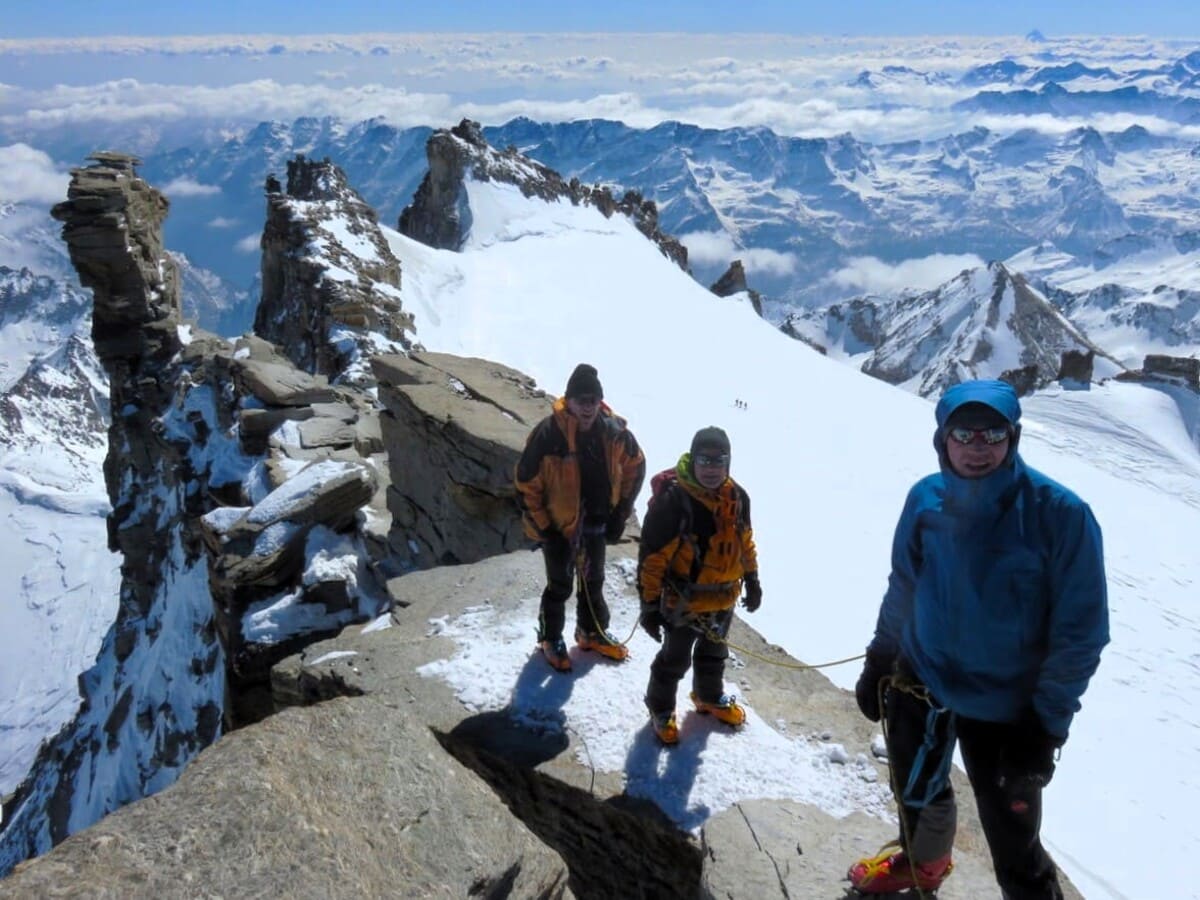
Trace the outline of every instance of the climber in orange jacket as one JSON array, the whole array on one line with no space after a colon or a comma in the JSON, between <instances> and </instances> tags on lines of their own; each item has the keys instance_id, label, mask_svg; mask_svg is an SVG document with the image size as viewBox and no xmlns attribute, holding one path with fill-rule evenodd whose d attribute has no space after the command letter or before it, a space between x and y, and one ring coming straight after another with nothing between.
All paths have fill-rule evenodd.
<instances>
[{"instance_id":1,"label":"climber in orange jacket","mask_svg":"<svg viewBox=\"0 0 1200 900\"><path fill-rule=\"evenodd\" d=\"M645 457L625 421L603 402L603 390L595 367L580 363L570 376L564 396L555 402L552 414L533 428L516 468L515 483L522 503L524 530L543 550L547 583L540 602L538 644L549 665L560 671L570 671L571 663L563 637L566 603L577 575L575 640L581 647L620 661L628 656L628 649L608 632L610 614L603 592L606 544L619 542L645 476Z\"/></svg>"}]
</instances>

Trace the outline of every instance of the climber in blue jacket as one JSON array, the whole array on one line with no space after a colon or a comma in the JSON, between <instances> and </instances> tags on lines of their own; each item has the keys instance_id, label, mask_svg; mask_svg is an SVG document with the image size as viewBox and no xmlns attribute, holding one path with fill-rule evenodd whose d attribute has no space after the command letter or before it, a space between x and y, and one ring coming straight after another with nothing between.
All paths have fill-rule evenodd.
<instances>
[{"instance_id":1,"label":"climber in blue jacket","mask_svg":"<svg viewBox=\"0 0 1200 900\"><path fill-rule=\"evenodd\" d=\"M1055 865L1040 842L1041 792L1054 772L1055 758L1109 637L1106 586L1100 529L1088 505L1065 487L1027 466L1018 454L1020 405L1012 386L1002 381L970 381L948 389L937 405L934 441L941 472L923 478L910 490L894 536L891 575L855 694L861 711L873 722L885 715L893 788L900 806L901 840L850 867L849 879L860 893L887 893L913 888L935 891L950 871L957 810L948 772L956 741L960 747L1003 896L1010 899L1062 898Z\"/></svg>"}]
</instances>

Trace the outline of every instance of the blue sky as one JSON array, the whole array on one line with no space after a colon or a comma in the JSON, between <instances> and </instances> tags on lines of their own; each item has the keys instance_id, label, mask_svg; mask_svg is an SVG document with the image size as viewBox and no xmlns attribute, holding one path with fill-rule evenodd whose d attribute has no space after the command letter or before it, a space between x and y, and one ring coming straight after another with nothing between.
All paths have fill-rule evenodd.
<instances>
[{"instance_id":1,"label":"blue sky","mask_svg":"<svg viewBox=\"0 0 1200 900\"><path fill-rule=\"evenodd\" d=\"M904 3L887 0L803 4L788 0L742 0L738 4L669 0L607 0L601 3L528 0L510 6L490 0L454 0L431 4L402 4L372 0L344 0L335 4L297 4L292 0L201 0L127 4L118 16L114 7L91 0L55 0L51 3L7 4L0 38L245 33L293 34L440 31L681 31L721 33L735 31L799 34L900 35L929 34L1023 35L1036 27L1048 36L1068 34L1141 34L1200 37L1200 18L1188 0L1148 0L1136 4L1019 0L993 4L967 0Z\"/></svg>"}]
</instances>

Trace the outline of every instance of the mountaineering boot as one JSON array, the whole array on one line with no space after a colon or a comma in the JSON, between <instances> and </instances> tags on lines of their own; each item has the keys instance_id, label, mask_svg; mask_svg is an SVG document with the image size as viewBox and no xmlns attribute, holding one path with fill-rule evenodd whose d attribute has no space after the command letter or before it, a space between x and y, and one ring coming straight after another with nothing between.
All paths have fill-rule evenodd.
<instances>
[{"instance_id":1,"label":"mountaineering boot","mask_svg":"<svg viewBox=\"0 0 1200 900\"><path fill-rule=\"evenodd\" d=\"M723 694L718 700L711 702L701 701L694 691L689 696L700 714L711 714L720 721L734 727L738 727L745 723L746 717L745 709L737 702L735 696Z\"/></svg>"},{"instance_id":2,"label":"mountaineering boot","mask_svg":"<svg viewBox=\"0 0 1200 900\"><path fill-rule=\"evenodd\" d=\"M936 891L953 869L950 853L935 861L913 865L898 844L892 843L884 846L877 855L860 860L849 868L848 877L853 888L862 894L889 894L916 888L922 891Z\"/></svg>"},{"instance_id":3,"label":"mountaineering boot","mask_svg":"<svg viewBox=\"0 0 1200 900\"><path fill-rule=\"evenodd\" d=\"M544 639L539 642L539 647L548 664L559 672L570 672L572 668L571 661L565 643L562 638L552 640Z\"/></svg>"},{"instance_id":4,"label":"mountaineering boot","mask_svg":"<svg viewBox=\"0 0 1200 900\"><path fill-rule=\"evenodd\" d=\"M577 627L575 634L575 640L578 646L585 650L593 650L608 658L619 661L626 659L629 654L628 648L614 637L606 630L601 630L597 632L586 633Z\"/></svg>"},{"instance_id":5,"label":"mountaineering boot","mask_svg":"<svg viewBox=\"0 0 1200 900\"><path fill-rule=\"evenodd\" d=\"M652 726L660 742L665 745L673 745L679 742L679 733L675 713L671 712L651 713Z\"/></svg>"}]
</instances>

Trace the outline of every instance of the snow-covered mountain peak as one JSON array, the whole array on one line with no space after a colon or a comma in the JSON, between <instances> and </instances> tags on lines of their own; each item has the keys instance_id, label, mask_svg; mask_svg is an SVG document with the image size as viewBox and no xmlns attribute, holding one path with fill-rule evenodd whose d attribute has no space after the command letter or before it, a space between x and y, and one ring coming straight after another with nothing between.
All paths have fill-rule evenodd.
<instances>
[{"instance_id":1,"label":"snow-covered mountain peak","mask_svg":"<svg viewBox=\"0 0 1200 900\"><path fill-rule=\"evenodd\" d=\"M954 383L975 378L1007 378L1018 382L1023 393L1061 377L1065 351L1098 359L1096 377L1113 374L1121 368L1064 317L1022 274L1012 272L1004 263L996 260L983 267L966 270L933 291L903 292L893 298L861 297L790 317L783 327L787 332L838 357L861 365L863 371L894 384L901 384L925 396L935 396Z\"/></svg>"}]
</instances>

